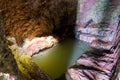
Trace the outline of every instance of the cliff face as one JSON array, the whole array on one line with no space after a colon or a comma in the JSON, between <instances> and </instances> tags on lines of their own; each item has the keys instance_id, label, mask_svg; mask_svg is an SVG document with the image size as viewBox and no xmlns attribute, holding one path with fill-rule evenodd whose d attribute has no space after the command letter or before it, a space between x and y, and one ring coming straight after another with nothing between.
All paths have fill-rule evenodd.
<instances>
[{"instance_id":1,"label":"cliff face","mask_svg":"<svg viewBox=\"0 0 120 80\"><path fill-rule=\"evenodd\" d=\"M120 17L119 12L120 12L119 8L119 4L120 4L119 0L115 1L111 1L103 0L100 1L96 0L91 0L89 4L87 1L88 0L79 0L78 12L77 19L76 33L76 37L77 39L85 41L91 44L91 46L99 49L108 49L108 50L112 47L116 40L115 41L116 37L114 36L116 36L118 30Z\"/></svg>"},{"instance_id":2,"label":"cliff face","mask_svg":"<svg viewBox=\"0 0 120 80\"><path fill-rule=\"evenodd\" d=\"M86 43L90 44L93 49L87 52L81 56L80 57L71 68L68 69L66 75L68 76L67 78L71 80L115 80L116 75L118 80L119 79L120 79L118 71L119 71L119 69L118 67L116 71L116 66L120 67L119 66L118 63L120 55L120 15L119 17L120 10L119 8L120 0L113 1L105 0L90 0L90 2L87 2L87 0L79 0L78 13L77 19L76 34L76 38L79 40L85 41Z\"/></svg>"}]
</instances>

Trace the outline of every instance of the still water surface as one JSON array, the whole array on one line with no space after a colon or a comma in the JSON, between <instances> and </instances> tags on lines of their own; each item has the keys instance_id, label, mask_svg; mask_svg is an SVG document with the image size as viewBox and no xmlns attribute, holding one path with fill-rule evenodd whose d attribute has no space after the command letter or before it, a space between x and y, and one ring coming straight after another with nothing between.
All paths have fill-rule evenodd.
<instances>
[{"instance_id":1,"label":"still water surface","mask_svg":"<svg viewBox=\"0 0 120 80\"><path fill-rule=\"evenodd\" d=\"M73 39L68 39L66 40L54 47L50 49L44 51L39 54L34 55L32 58L33 60L40 68L41 69L50 75L53 79L57 78L63 74L66 70L69 67L74 64L76 59L79 58L82 53L90 49L89 44L84 42Z\"/></svg>"}]
</instances>

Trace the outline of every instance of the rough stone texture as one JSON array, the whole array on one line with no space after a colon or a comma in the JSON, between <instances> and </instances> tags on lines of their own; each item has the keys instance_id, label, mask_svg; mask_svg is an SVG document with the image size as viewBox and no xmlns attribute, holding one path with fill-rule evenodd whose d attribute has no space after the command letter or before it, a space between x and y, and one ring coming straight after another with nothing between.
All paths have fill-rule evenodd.
<instances>
[{"instance_id":1,"label":"rough stone texture","mask_svg":"<svg viewBox=\"0 0 120 80\"><path fill-rule=\"evenodd\" d=\"M0 9L2 12L2 14L4 22L4 29L6 36L14 37L17 45L18 46L21 48L23 48L25 43L26 46L25 40L26 41L27 39L30 43L37 38L47 37L49 36L53 36L54 38L55 39L59 41L64 40L64 38L72 36L73 38L74 32L74 28L76 19L77 1L78 0L0 0ZM47 41L43 47L38 47L42 45L42 41L39 45L36 45L36 47L32 47L32 49L30 52L30 53L27 50L23 52L27 52L29 53L26 53L24 54L32 55L43 49L50 47L51 47L54 45L54 41L52 44L53 39L52 38L49 42ZM36 42L32 44L33 45L37 43L38 42ZM28 45L31 45L31 44L28 43Z\"/></svg>"},{"instance_id":2,"label":"rough stone texture","mask_svg":"<svg viewBox=\"0 0 120 80\"><path fill-rule=\"evenodd\" d=\"M7 43L6 42L6 38L5 34L3 30L4 25L3 24L3 19L0 13L0 80L4 80L2 79L9 80L51 80L51 78L49 76L39 69L38 65L37 67L35 63L34 64L32 63L27 63L25 64L23 61L23 63L21 62L25 68L25 69L29 69L28 70L29 75L28 75L27 76L22 73L20 71L18 68L18 63L17 65L15 58L14 59L15 54L14 56L11 51L8 47ZM24 66L26 65L27 65L28 66ZM27 77L29 76L30 76L31 77ZM30 65L28 65L26 64L28 64Z\"/></svg>"},{"instance_id":3,"label":"rough stone texture","mask_svg":"<svg viewBox=\"0 0 120 80\"><path fill-rule=\"evenodd\" d=\"M119 65L120 63L117 61L119 61L120 53L120 37L118 40L117 38L115 42L118 43L108 51L107 49L106 51L104 50L105 51L99 50L93 50L89 51L81 56L76 62L74 66L68 69L67 74L71 79L72 80L112 80L110 79L115 80L115 79L118 80L120 79L119 75L120 73L120 69ZM116 68L117 65L117 70ZM118 34L120 34L119 32ZM117 75L117 79L116 77ZM120 27L119 28L120 30Z\"/></svg>"},{"instance_id":4,"label":"rough stone texture","mask_svg":"<svg viewBox=\"0 0 120 80\"><path fill-rule=\"evenodd\" d=\"M76 36L77 39L82 40L90 44L93 49L83 54L80 58L76 60L75 65L74 65L68 69L66 75L68 80L108 80L118 80L120 79L119 74L119 65L120 49L120 18L119 14L120 12L119 8L120 0L90 0L90 2L86 2L89 0L79 0L78 13L77 19ZM116 67L117 65L117 69ZM116 77L117 75L117 79Z\"/></svg>"},{"instance_id":5,"label":"rough stone texture","mask_svg":"<svg viewBox=\"0 0 120 80\"><path fill-rule=\"evenodd\" d=\"M24 41L26 38L30 40L36 37L40 37L52 35L59 36L61 40L64 35L64 37L72 34L70 33L73 33L74 29L74 28L76 17L77 0L14 0L0 0L0 4L4 21L4 27L5 33L8 37L9 36L15 37L16 41L16 42L20 47L24 42Z\"/></svg>"},{"instance_id":6,"label":"rough stone texture","mask_svg":"<svg viewBox=\"0 0 120 80\"><path fill-rule=\"evenodd\" d=\"M3 27L3 20L1 14L0 12L0 73L1 71L0 76L4 75L4 73L8 73L8 75L11 75L12 80L18 79L17 78L18 76L18 74L19 70L18 70L16 62L13 55L12 54L6 43L5 34L4 36ZM16 75L17 77L16 77L12 75ZM10 79L9 77L8 80Z\"/></svg>"},{"instance_id":7,"label":"rough stone texture","mask_svg":"<svg viewBox=\"0 0 120 80\"><path fill-rule=\"evenodd\" d=\"M76 33L76 37L77 39L85 41L91 44L91 46L96 48L99 49L105 49L109 50L112 47L116 40L115 39L117 33L116 32L118 28L117 29L120 19L120 14L119 16L120 11L119 8L120 0L115 0L117 1L111 0L112 1L106 0L90 0L90 2L86 2L89 0L79 0L78 11L77 20Z\"/></svg>"}]
</instances>

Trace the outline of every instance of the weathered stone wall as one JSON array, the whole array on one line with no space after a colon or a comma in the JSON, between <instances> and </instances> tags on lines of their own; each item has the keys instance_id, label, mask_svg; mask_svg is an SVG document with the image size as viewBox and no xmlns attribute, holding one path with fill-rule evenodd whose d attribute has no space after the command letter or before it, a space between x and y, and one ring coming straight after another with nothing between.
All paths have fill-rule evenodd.
<instances>
[{"instance_id":1,"label":"weathered stone wall","mask_svg":"<svg viewBox=\"0 0 120 80\"><path fill-rule=\"evenodd\" d=\"M79 41L80 40L87 42L89 44L91 44L91 46L93 49L85 53L77 60L76 59L75 65L68 69L67 74L67 78L71 80L116 80L114 79L118 80L120 79L119 74L119 66L120 48L120 8L119 10L120 4L120 0L83 0L79 0L78 11L77 21L76 32L76 37ZM116 67L117 65L117 69ZM117 79L116 77L117 75Z\"/></svg>"}]
</instances>

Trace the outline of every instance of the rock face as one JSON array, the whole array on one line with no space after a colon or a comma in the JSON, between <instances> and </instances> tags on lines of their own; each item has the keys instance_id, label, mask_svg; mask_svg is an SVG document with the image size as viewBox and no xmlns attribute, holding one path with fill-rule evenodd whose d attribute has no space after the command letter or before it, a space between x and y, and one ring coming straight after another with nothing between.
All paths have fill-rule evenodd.
<instances>
[{"instance_id":1,"label":"rock face","mask_svg":"<svg viewBox=\"0 0 120 80\"><path fill-rule=\"evenodd\" d=\"M76 33L76 37L79 41L80 40L87 42L89 44L91 44L91 46L93 49L83 54L80 58L76 60L75 65L71 66L67 71L66 76L67 76L67 80L115 80L115 76L117 76L116 80L117 79L120 80L119 74L119 70L118 68L116 72L116 66L118 62L118 60L120 56L120 19L119 15L120 11L118 7L120 3L119 4L120 0L113 1L103 0L90 0L90 2L87 2L87 0L79 0L80 7L79 5L78 11ZM87 7L82 7L85 6Z\"/></svg>"},{"instance_id":2,"label":"rock face","mask_svg":"<svg viewBox=\"0 0 120 80\"><path fill-rule=\"evenodd\" d=\"M32 62L32 59L31 62L25 57L26 61L20 62L19 62L20 58L18 55L20 55L18 54L20 53L16 54L11 53L13 52L12 49L10 50L7 44L6 38L5 34L3 30L4 27L3 22L3 18L0 12L0 80L35 80L33 79L38 80L51 80L51 78L45 73L41 70L39 68L36 64ZM22 70L23 68L25 72L26 68L27 70L29 75L22 73L19 67L19 63L20 63L24 65L22 66L21 65ZM17 59L16 60L16 56L17 54ZM24 68L22 67L24 66ZM14 50L15 52L15 49ZM22 54L21 55L22 57Z\"/></svg>"},{"instance_id":3,"label":"rock face","mask_svg":"<svg viewBox=\"0 0 120 80\"><path fill-rule=\"evenodd\" d=\"M6 36L12 37L15 39L14 42L15 46L19 47L23 53L24 53L31 56L32 55L35 53L39 52L41 50L51 47L56 44L59 40L60 38L61 41L61 39L70 35L73 34L76 17L77 0L0 0L0 11L2 14L4 27L3 28L4 31ZM31 68L30 66L29 72L31 79L25 79L28 80L34 79L37 80L50 80L50 77L45 74L40 70L35 67ZM10 65L14 64L14 61L12 60L13 54L11 58L10 54L3 54L5 55L1 56L0 61L2 61L3 58L6 58L4 59L9 61L8 62L6 60L7 65L6 67L4 68L12 68L10 67L8 66L10 63ZM2 38L0 38L0 41L4 43L5 40L2 41ZM28 66L22 65L25 67L29 68ZM0 62L0 67L2 63ZM3 35L1 34L0 34L1 37ZM1 31L1 27L0 29ZM57 39L58 37L59 39ZM5 49L4 51L6 51ZM8 60L9 58L10 60ZM16 70L15 68L14 70Z\"/></svg>"},{"instance_id":4,"label":"rock face","mask_svg":"<svg viewBox=\"0 0 120 80\"><path fill-rule=\"evenodd\" d=\"M30 44L28 45L31 45L32 40L36 40L33 38L40 37L38 38L43 37L51 36L55 37L55 36L59 38L58 40L60 40L68 36L75 34L73 33L74 29L76 17L77 1L78 0L14 0L7 0L9 1L4 0L0 0L0 10L1 10L4 22L4 29L6 36L10 36L14 37L18 46L24 46L26 40L30 41ZM51 44L49 45L47 45L48 41L45 45L45 47L51 47L50 45L54 45L50 43L53 41L51 40L49 44Z\"/></svg>"},{"instance_id":5,"label":"rock face","mask_svg":"<svg viewBox=\"0 0 120 80\"><path fill-rule=\"evenodd\" d=\"M117 32L115 38L114 38L116 41L113 40L113 43L115 44L111 45L111 49L105 50L107 48L104 48L104 50L97 47L94 47L94 49L89 51L88 52L83 54L77 61L76 59L75 65L68 69L66 74L67 76L67 80L112 80L110 79L115 80L115 76L117 76L116 80L117 78L118 80L120 79L119 74L120 74L119 69L119 64L118 60L119 62L120 52L120 27L118 24L118 29L115 31ZM116 68L117 64L118 66L117 71ZM98 45L97 42L96 45ZM95 49L96 48L98 49Z\"/></svg>"},{"instance_id":6,"label":"rock face","mask_svg":"<svg viewBox=\"0 0 120 80\"><path fill-rule=\"evenodd\" d=\"M115 38L118 30L118 27L120 19L119 12L120 12L118 7L120 3L119 4L119 0L117 0L118 2L118 3L115 1L111 2L111 1L104 0L100 1L96 0L91 0L91 3L88 3L87 0L79 0L78 12L77 20L76 33L76 38L80 40L82 40L91 44L92 47L99 49L104 49L108 50L112 47L115 42ZM85 6L87 7L84 7Z\"/></svg>"},{"instance_id":7,"label":"rock face","mask_svg":"<svg viewBox=\"0 0 120 80\"><path fill-rule=\"evenodd\" d=\"M59 41L52 36L48 36L46 37L39 37L35 38L30 41L31 40L26 39L22 47L19 47L20 51L26 55L30 55L31 56L35 54L35 53L39 53L39 51L49 48L56 45L58 42Z\"/></svg>"},{"instance_id":8,"label":"rock face","mask_svg":"<svg viewBox=\"0 0 120 80\"><path fill-rule=\"evenodd\" d=\"M90 28L79 28L79 30L76 35L76 38L87 42L91 44L92 47L99 49L104 49L109 50L113 45L113 40L115 37L115 31L117 31L109 28L99 28L101 27L97 28L92 28L88 27Z\"/></svg>"}]
</instances>

